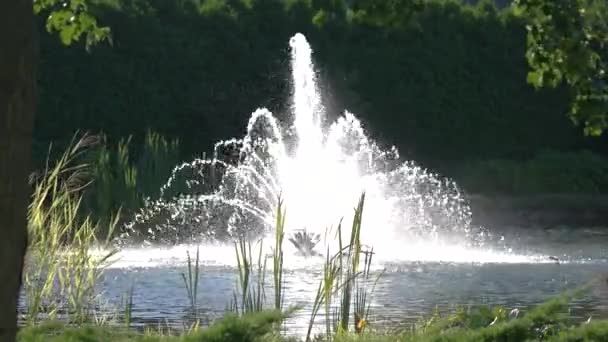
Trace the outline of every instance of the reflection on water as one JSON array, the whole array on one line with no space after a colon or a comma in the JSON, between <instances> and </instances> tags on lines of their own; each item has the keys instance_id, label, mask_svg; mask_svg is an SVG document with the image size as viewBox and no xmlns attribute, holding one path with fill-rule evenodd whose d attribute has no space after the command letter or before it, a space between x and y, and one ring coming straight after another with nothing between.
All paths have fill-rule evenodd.
<instances>
[{"instance_id":1,"label":"reflection on water","mask_svg":"<svg viewBox=\"0 0 608 342\"><path fill-rule=\"evenodd\" d=\"M502 305L509 308L525 309L564 291L584 284L588 281L605 273L607 264L603 262L580 264L495 264L413 263L390 265L378 284L374 294L372 307L373 321L392 325L411 324L422 316L427 315L437 306L441 311L449 311L463 305ZM181 327L189 304L180 274L186 267L155 267L151 268L114 269L107 271L103 285L103 297L116 304L122 295L134 284L133 313L135 323L167 322ZM235 269L224 267L204 267L200 286L199 302L202 310L212 319L222 315L231 297L236 278ZM287 324L298 330L305 329L310 315L310 309L320 277L318 272L300 270L285 272L286 303L304 305ZM599 286L585 297L575 301L572 306L572 313L576 316L605 316L608 305L608 291ZM267 295L271 305L272 289L268 288Z\"/></svg>"},{"instance_id":2,"label":"reflection on water","mask_svg":"<svg viewBox=\"0 0 608 342\"><path fill-rule=\"evenodd\" d=\"M595 238L596 247L583 248L589 240L582 234L578 235L579 240L561 244L557 239L549 243L547 235L539 234L537 240L533 239L534 233L530 232L525 250L542 250L546 253L529 256L514 255L488 263L481 259L460 262L412 261L378 262L374 268L376 273L385 270L372 298L372 321L383 326L406 326L431 313L436 307L443 312L454 311L458 306L479 305L500 305L510 308L518 308L523 311L562 292L585 284L591 280L608 274L608 262L605 256L606 240ZM138 258L136 250L129 252L118 266L107 270L102 286L104 299L112 303L119 303L121 296L134 284L133 313L135 324L142 324L159 321L178 327L182 326L189 303L180 273L187 271L184 264L185 248L152 252L141 250ZM210 320L219 317L224 313L232 294L236 279L235 269L229 261L234 259L231 248L215 246L200 250L203 256L216 256L204 262L198 302ZM321 275L321 268L305 259L297 258L297 262L292 261L289 268L285 273L285 304L290 305L298 304L303 307L286 323L292 332L301 332L307 327L311 306ZM604 280L584 297L572 302L571 312L574 316L585 319L591 316L608 318L608 285ZM566 261L559 264L547 259L547 255L561 255L565 253L547 253L563 251L577 252L583 250L584 258L561 257ZM272 291L269 274L267 294L268 304L272 304ZM474 252L468 256L489 256L492 252L478 253ZM154 262L144 263L143 255Z\"/></svg>"},{"instance_id":3,"label":"reflection on water","mask_svg":"<svg viewBox=\"0 0 608 342\"><path fill-rule=\"evenodd\" d=\"M111 303L119 303L121 296L134 285L133 316L138 323L162 321L181 326L189 303L180 273L185 271L186 251L193 251L196 247L181 244L246 236L272 236L277 193L283 193L287 206L286 236L304 229L322 236L341 217L350 223L353 201L365 189L366 200L361 241L374 247L374 271L388 270L379 283L372 301L376 323L409 324L437 307L444 311L462 305L490 304L524 309L564 290L579 286L606 271L606 229L593 230L573 229L512 229L503 231L472 226L470 207L457 185L409 162L401 163L396 149L383 150L370 138L354 115L347 112L336 121L328 125L317 84L310 46L303 35L297 34L291 39L293 83L292 127L286 130L272 113L262 108L253 113L244 139L218 142L213 158L186 163L176 168L161 192L165 195L149 204L129 227L121 240L123 246L144 242L151 244L178 244L169 248L148 247L122 250L113 268L107 270L102 286L103 298ZM232 246L206 245L202 249L203 269L198 302L211 318L221 315L229 303L236 279L234 250ZM320 276L323 259L313 260L294 256L290 243L286 243L285 303L304 306L288 323L296 331L305 328ZM608 303L600 288L572 305L574 315L600 314ZM325 243L336 249L335 239ZM266 298L274 298L269 287ZM264 246L272 246L275 242L267 241ZM185 190L187 195L174 197Z\"/></svg>"}]
</instances>

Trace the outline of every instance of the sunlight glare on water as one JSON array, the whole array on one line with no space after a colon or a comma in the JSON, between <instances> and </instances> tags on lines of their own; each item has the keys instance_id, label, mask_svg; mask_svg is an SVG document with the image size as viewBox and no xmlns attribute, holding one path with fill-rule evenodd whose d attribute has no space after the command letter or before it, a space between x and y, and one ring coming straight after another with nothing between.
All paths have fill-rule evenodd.
<instances>
[{"instance_id":1,"label":"sunlight glare on water","mask_svg":"<svg viewBox=\"0 0 608 342\"><path fill-rule=\"evenodd\" d=\"M192 245L183 245L163 247L126 248L122 250L113 257L109 268L139 268L184 266L187 262L187 252L194 258L198 246L200 253L200 262L202 266L236 267L235 247L217 244ZM510 263L514 264L523 263L554 263L545 256L541 255L520 255L511 253L480 249L476 250L467 249L456 246L438 246L431 248L427 245L422 244L418 246L408 246L407 250L395 249L393 254L390 250L377 254L373 268L380 269L391 263L420 262L477 263ZM288 253L285 258L285 268L293 270L318 269L324 262L324 258L302 258ZM270 254L270 249L265 251ZM253 254L257 252L256 247Z\"/></svg>"},{"instance_id":2,"label":"sunlight glare on water","mask_svg":"<svg viewBox=\"0 0 608 342\"><path fill-rule=\"evenodd\" d=\"M128 224L120 240L123 248L117 257L117 266L150 265L185 261L185 251L202 244L202 258L206 263L230 266L234 264L234 248L231 241L243 236L253 241L263 238L268 251L273 242L275 215L279 194L287 210L285 250L293 255L295 248L287 241L294 233L305 230L320 239L317 249L324 254L327 247L336 250L335 229L342 218L344 241L349 239L348 234L357 200L363 191L366 195L361 240L377 252L373 260L386 262L405 261L478 262L520 263L547 260L543 257L516 255L504 244L488 244L493 238L485 228L471 226L471 211L463 194L455 183L418 166L412 161L401 162L396 148L382 149L368 136L356 116L346 110L335 122L326 124L327 118L317 84L310 44L302 34L296 34L290 39L293 95L291 112L283 121L293 123L289 129L267 109L258 109L251 115L244 138L221 141L216 144L213 156L177 166L168 181L161 189L161 197L150 200L133 221ZM298 267L316 263L314 259L294 258L285 257L288 267Z\"/></svg>"}]
</instances>

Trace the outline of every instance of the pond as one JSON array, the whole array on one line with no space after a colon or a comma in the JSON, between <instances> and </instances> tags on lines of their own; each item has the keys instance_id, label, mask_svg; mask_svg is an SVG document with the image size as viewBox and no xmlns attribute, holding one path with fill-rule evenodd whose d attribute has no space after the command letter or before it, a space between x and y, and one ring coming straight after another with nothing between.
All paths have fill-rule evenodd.
<instances>
[{"instance_id":1,"label":"pond","mask_svg":"<svg viewBox=\"0 0 608 342\"><path fill-rule=\"evenodd\" d=\"M403 251L388 253L393 257L400 253L400 258L393 260L382 258L383 251L377 251L377 259L372 268L378 273L383 270L372 297L370 322L382 327L406 327L429 315L437 308L441 312L452 312L461 306L500 305L510 309L517 308L523 311L562 292L585 284L594 279L603 277L584 297L574 300L570 309L573 316L582 319L608 317L608 248L608 228L561 228L555 229L511 228L500 231L503 240L510 241L510 251L497 246L489 246L476 250L452 249L448 246L428 246L424 252L422 246L403 246ZM113 266L106 271L101 287L102 298L110 304L119 305L121 297L133 286L133 321L135 325L160 324L180 328L186 320L189 304L181 273L187 271L185 264L187 250L194 251L194 246L122 250ZM205 317L211 319L219 317L224 313L232 297L237 279L233 247L201 246L202 273L199 288L198 304ZM290 332L301 333L307 328L311 307L321 276L322 262L286 254L285 287L285 302L287 306L297 304L302 306L287 323ZM272 306L272 271L267 276L267 305ZM559 263L549 256L560 258Z\"/></svg>"},{"instance_id":2,"label":"pond","mask_svg":"<svg viewBox=\"0 0 608 342\"><path fill-rule=\"evenodd\" d=\"M128 247L141 242L168 247L122 248L111 268L107 269L100 284L100 300L111 310L120 310L122 297L133 288L132 318L136 327L150 324L181 328L187 320L190 305L182 277L186 269L186 252L193 253L200 246L202 270L197 304L204 316L211 319L221 316L230 304L237 279L235 249L225 245L183 245L192 241L222 241L242 236L263 236L262 232L274 232L279 227L289 236L305 231L316 237L324 236L343 219L345 231L361 227L360 242L376 247L372 270L381 275L371 299L371 324L382 327L407 327L437 308L445 313L467 305L497 305L524 310L562 292L608 274L608 227L497 227L473 224L472 212L464 193L454 182L401 157L395 147L384 149L370 137L355 115L346 111L334 121L328 119L314 66L311 46L302 34L295 34L290 41L293 94L289 113L273 113L261 107L251 114L244 138L218 141L211 156L178 165L160 189L158 198L149 200L129 223L120 238ZM305 258L285 249L284 304L301 306L286 323L290 332L299 334L306 329L323 268L323 258ZM608 303L608 286L605 280L571 305L571 314L581 319L604 316ZM272 306L271 277L269 273L266 278L267 305ZM287 223L279 224L283 215L274 214L286 210Z\"/></svg>"}]
</instances>

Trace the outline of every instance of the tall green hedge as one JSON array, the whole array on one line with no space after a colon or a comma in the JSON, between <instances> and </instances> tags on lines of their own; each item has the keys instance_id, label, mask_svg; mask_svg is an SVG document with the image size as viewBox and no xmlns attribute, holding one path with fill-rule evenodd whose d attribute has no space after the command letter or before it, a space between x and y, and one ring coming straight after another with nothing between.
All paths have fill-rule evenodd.
<instances>
[{"instance_id":1,"label":"tall green hedge","mask_svg":"<svg viewBox=\"0 0 608 342\"><path fill-rule=\"evenodd\" d=\"M405 156L431 162L493 158L527 158L542 150L570 150L602 144L587 141L566 117L568 99L564 90L536 91L526 83L525 32L522 22L506 10L498 10L484 1L474 7L447 0L420 1L398 0L386 2L390 7L376 13L378 6L364 7L374 1L352 0L350 9L339 0L98 0L95 10L100 22L113 28L113 46L101 46L88 53L80 47L63 47L54 37L41 33L40 102L35 133L37 142L43 147L47 142L69 139L76 129L102 131L115 138L131 135L142 138L148 128L179 140L186 156L208 150L215 140L242 135L250 112L261 106L267 106L287 122L290 94L288 40L295 32L304 32L312 43L330 115L336 115L346 107L359 115L369 131L383 143L397 145Z\"/></svg>"}]
</instances>

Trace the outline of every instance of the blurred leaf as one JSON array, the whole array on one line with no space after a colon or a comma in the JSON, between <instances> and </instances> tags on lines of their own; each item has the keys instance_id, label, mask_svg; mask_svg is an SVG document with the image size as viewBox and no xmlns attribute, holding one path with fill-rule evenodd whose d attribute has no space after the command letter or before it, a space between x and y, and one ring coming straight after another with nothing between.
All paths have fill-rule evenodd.
<instances>
[{"instance_id":1,"label":"blurred leaf","mask_svg":"<svg viewBox=\"0 0 608 342\"><path fill-rule=\"evenodd\" d=\"M88 7L84 0L68 0L60 3L56 0L36 0L34 3L34 11L37 15L43 12L48 12L46 23L46 28L49 33L58 33L61 42L65 45L70 45L75 42L79 41L83 34L86 36L85 47L88 51L91 46L106 40L111 42L110 31L108 27L98 26L97 21L88 11Z\"/></svg>"},{"instance_id":2,"label":"blurred leaf","mask_svg":"<svg viewBox=\"0 0 608 342\"><path fill-rule=\"evenodd\" d=\"M608 101L600 99L604 103L599 113L596 106L590 106L580 103L581 94L598 98L608 92L607 78L605 72L608 62L608 3L604 0L514 0L515 13L526 19L528 35L527 58L532 71L528 75L527 81L536 87L548 86L557 87L564 80L571 90L572 96L570 115L574 121L584 123L586 135L599 135L607 127Z\"/></svg>"}]
</instances>

